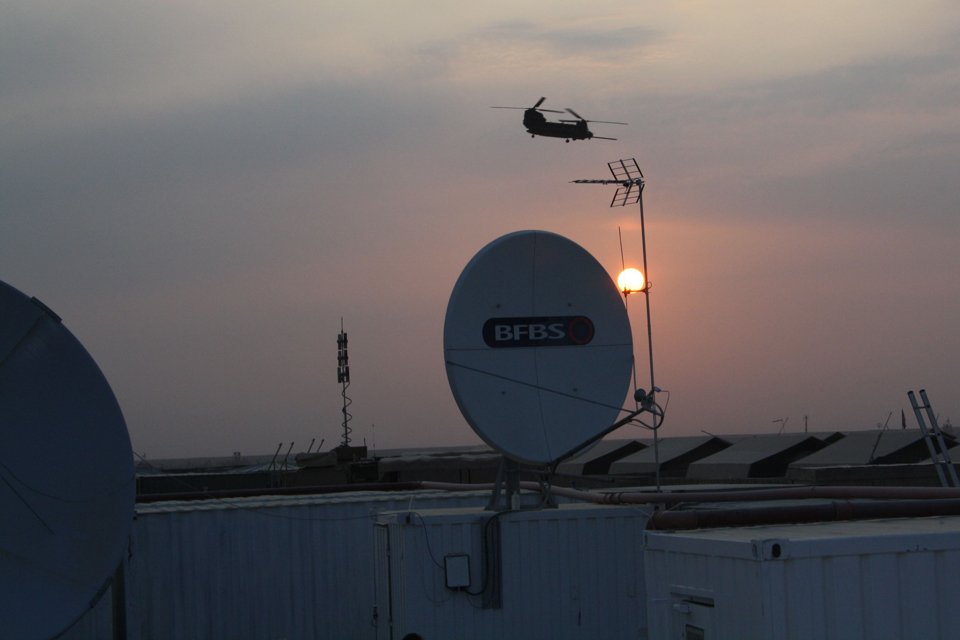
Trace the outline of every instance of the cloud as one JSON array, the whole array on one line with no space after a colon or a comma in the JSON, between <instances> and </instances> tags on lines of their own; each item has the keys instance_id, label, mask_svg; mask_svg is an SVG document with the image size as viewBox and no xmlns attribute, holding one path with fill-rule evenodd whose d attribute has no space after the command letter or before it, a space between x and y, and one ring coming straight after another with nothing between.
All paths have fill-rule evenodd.
<instances>
[{"instance_id":1,"label":"cloud","mask_svg":"<svg viewBox=\"0 0 960 640\"><path fill-rule=\"evenodd\" d=\"M416 80L442 80L462 82L482 78L503 83L529 83L533 76L544 82L554 82L561 78L568 82L573 78L579 83L594 84L584 76L584 69L598 66L609 69L635 65L648 49L662 38L661 32L647 26L609 27L606 23L590 21L546 22L522 21L498 21L483 27L471 29L446 37L386 51L386 57L393 61L392 73L410 77Z\"/></svg>"},{"instance_id":2,"label":"cloud","mask_svg":"<svg viewBox=\"0 0 960 640\"><path fill-rule=\"evenodd\" d=\"M789 59L785 68L748 83L731 68L709 83L673 82L677 61L664 65L664 54L689 45L688 62L710 50L682 36L686 27L618 5L602 16L580 9L554 13L535 5L463 9L427 6L230 3L145 5L81 4L62 9L38 2L0 11L0 277L51 305L82 338L117 388L137 447L168 456L274 449L278 440L336 439L339 396L327 370L341 314L357 342L357 427L376 422L380 446L462 442L471 438L445 385L439 339L445 302L463 264L487 241L518 228L550 229L577 240L613 271L621 266L615 227L623 224L628 260L636 246L635 211L606 209L611 193L566 181L604 175L606 161L636 155L646 175L649 246L657 285L654 330L664 374L686 425L703 425L705 407L717 407L729 432L747 409L728 400L730 387L756 398L748 412L766 423L800 407L794 389L810 392L882 367L888 353L897 367L914 357L889 339L902 326L949 336L949 316L914 319L894 306L866 314L890 301L886 271L907 263L911 279L927 283L908 300L915 309L939 295L938 308L953 312L960 299L947 277L958 269L948 247L957 235L955 169L960 161L958 54L953 43L936 51L831 56L829 65ZM488 104L528 105L543 95L590 118L631 122L615 130L618 141L531 140L522 130L519 112L490 111ZM830 397L848 416L877 403L875 391L857 389L856 398ZM952 343L933 354L931 390L945 379L956 350ZM911 258L915 246L934 238L936 259ZM706 76L724 65L705 63L692 71ZM900 374L886 372L886 391Z\"/></svg>"},{"instance_id":3,"label":"cloud","mask_svg":"<svg viewBox=\"0 0 960 640\"><path fill-rule=\"evenodd\" d=\"M658 30L643 26L609 28L605 25L601 26L586 25L568 26L548 26L527 22L504 22L495 24L478 31L475 36L481 40L501 46L518 46L524 48L545 48L548 52L567 58L584 58L617 59L626 54L632 54L659 41L662 35Z\"/></svg>"}]
</instances>

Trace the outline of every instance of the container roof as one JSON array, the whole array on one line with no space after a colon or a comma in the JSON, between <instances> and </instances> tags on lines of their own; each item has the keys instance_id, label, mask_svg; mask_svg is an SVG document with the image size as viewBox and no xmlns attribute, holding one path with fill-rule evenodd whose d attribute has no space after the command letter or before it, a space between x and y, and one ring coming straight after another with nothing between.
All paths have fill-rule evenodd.
<instances>
[{"instance_id":1,"label":"container roof","mask_svg":"<svg viewBox=\"0 0 960 640\"><path fill-rule=\"evenodd\" d=\"M734 443L729 447L719 452L690 465L690 466L722 463L747 464L763 460L815 437L808 434L783 434L775 437L761 436L747 437Z\"/></svg>"},{"instance_id":2,"label":"container roof","mask_svg":"<svg viewBox=\"0 0 960 640\"><path fill-rule=\"evenodd\" d=\"M645 539L647 549L715 556L751 559L771 559L769 551L774 543L780 547L778 556L781 560L806 557L852 556L877 553L893 553L917 551L918 547L930 551L960 549L960 516L850 521L768 526L756 526L669 532L646 532Z\"/></svg>"},{"instance_id":3,"label":"container roof","mask_svg":"<svg viewBox=\"0 0 960 640\"><path fill-rule=\"evenodd\" d=\"M559 473L580 475L587 473L605 474L609 469L610 464L651 445L653 441L644 441L633 439L612 439L610 440L602 440L585 453L560 464L557 469ZM601 469L591 469L596 466L605 467Z\"/></svg>"},{"instance_id":4,"label":"container roof","mask_svg":"<svg viewBox=\"0 0 960 640\"><path fill-rule=\"evenodd\" d=\"M729 441L709 435L703 436L679 437L662 438L658 443L660 464L664 465L689 454L693 454L697 449L706 445L715 444L721 446L729 446ZM610 474L630 474L655 473L656 452L653 445L645 449L625 457L612 463L610 469ZM717 449L705 451L702 455L707 456Z\"/></svg>"},{"instance_id":5,"label":"container roof","mask_svg":"<svg viewBox=\"0 0 960 640\"><path fill-rule=\"evenodd\" d=\"M712 478L716 479L762 477L780 477L784 475L788 464L798 457L815 451L825 446L821 440L810 435L802 434L784 434L777 436L766 436L748 437L719 452L692 463L688 469L687 478Z\"/></svg>"},{"instance_id":6,"label":"container roof","mask_svg":"<svg viewBox=\"0 0 960 640\"><path fill-rule=\"evenodd\" d=\"M878 430L848 432L845 437L821 450L792 463L790 467L808 467L862 465L885 462L890 463L917 461L896 459L909 447L920 445L919 458L930 458L925 443L921 442L923 437L920 429L888 429ZM952 442L949 436L945 434L946 441Z\"/></svg>"}]
</instances>

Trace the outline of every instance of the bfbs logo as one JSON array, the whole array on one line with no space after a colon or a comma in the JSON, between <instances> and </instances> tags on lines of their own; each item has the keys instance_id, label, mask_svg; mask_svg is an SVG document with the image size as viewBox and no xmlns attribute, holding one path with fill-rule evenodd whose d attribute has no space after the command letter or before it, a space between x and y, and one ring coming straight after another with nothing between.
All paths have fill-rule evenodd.
<instances>
[{"instance_id":1,"label":"bfbs logo","mask_svg":"<svg viewBox=\"0 0 960 640\"><path fill-rule=\"evenodd\" d=\"M568 316L566 317L539 317L491 318L484 323L482 331L484 342L491 348L538 347L553 346L587 345L593 339L595 331L594 325L590 319L584 316Z\"/></svg>"}]
</instances>

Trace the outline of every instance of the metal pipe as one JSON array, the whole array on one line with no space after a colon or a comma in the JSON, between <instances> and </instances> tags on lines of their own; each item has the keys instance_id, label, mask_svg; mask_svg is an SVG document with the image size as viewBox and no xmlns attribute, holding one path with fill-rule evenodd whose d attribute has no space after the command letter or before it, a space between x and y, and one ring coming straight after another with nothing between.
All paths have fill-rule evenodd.
<instances>
[{"instance_id":1,"label":"metal pipe","mask_svg":"<svg viewBox=\"0 0 960 640\"><path fill-rule=\"evenodd\" d=\"M813 504L722 509L671 511L658 511L652 514L647 524L647 530L686 530L706 528L752 526L890 518L910 518L960 515L960 498L883 501L836 501L820 504Z\"/></svg>"},{"instance_id":2,"label":"metal pipe","mask_svg":"<svg viewBox=\"0 0 960 640\"><path fill-rule=\"evenodd\" d=\"M839 486L829 487L806 486L784 488L734 491L700 492L667 492L663 493L647 492L610 492L598 493L559 488L550 490L556 495L603 504L663 504L669 506L684 503L702 503L813 499L845 500L858 499L886 500L907 499L923 500L960 498L960 489L932 487L873 487Z\"/></svg>"},{"instance_id":3,"label":"metal pipe","mask_svg":"<svg viewBox=\"0 0 960 640\"><path fill-rule=\"evenodd\" d=\"M737 490L657 493L650 491L628 492L598 492L552 487L550 491L553 495L598 504L655 504L674 505L682 503L705 503L811 499L846 500L862 499L879 500L919 500L960 499L960 488L922 487L800 486L781 488ZM420 482L375 483L258 489L154 494L136 496L137 503L149 503L176 500L220 499L274 495L303 495L371 491L403 491L426 490L465 491L491 491L495 483L466 484L419 481ZM540 493L538 482L519 482L521 490Z\"/></svg>"},{"instance_id":4,"label":"metal pipe","mask_svg":"<svg viewBox=\"0 0 960 640\"><path fill-rule=\"evenodd\" d=\"M273 457L271 461L271 463L268 469L268 471L273 471L274 469L276 458L280 451L282 447L282 442L278 444L278 448Z\"/></svg>"},{"instance_id":5,"label":"metal pipe","mask_svg":"<svg viewBox=\"0 0 960 640\"><path fill-rule=\"evenodd\" d=\"M189 501L212 499L221 499L278 495L300 495L323 494L368 491L406 491L424 489L421 482L403 482L401 483L367 483L343 485L310 486L302 487L283 487L259 489L203 491L139 495L135 498L137 503L151 503L176 500ZM468 485L473 490L491 489L493 485Z\"/></svg>"}]
</instances>

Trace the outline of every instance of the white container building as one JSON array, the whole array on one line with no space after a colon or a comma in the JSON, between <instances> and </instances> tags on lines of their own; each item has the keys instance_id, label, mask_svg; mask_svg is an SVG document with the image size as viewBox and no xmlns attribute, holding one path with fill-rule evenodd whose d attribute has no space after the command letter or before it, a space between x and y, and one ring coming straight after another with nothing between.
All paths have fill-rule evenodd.
<instances>
[{"instance_id":1,"label":"white container building","mask_svg":"<svg viewBox=\"0 0 960 640\"><path fill-rule=\"evenodd\" d=\"M489 491L456 492L454 491L364 492L319 495L279 496L138 504L125 566L127 637L136 640L229 638L233 640L356 639L374 639L374 520L379 511L481 506L489 500ZM107 591L94 608L61 638L69 640L110 638L112 633L111 591Z\"/></svg>"},{"instance_id":2,"label":"white container building","mask_svg":"<svg viewBox=\"0 0 960 640\"><path fill-rule=\"evenodd\" d=\"M960 639L960 517L941 517L646 533L644 554L650 638L695 640L942 639Z\"/></svg>"},{"instance_id":3,"label":"white container building","mask_svg":"<svg viewBox=\"0 0 960 640\"><path fill-rule=\"evenodd\" d=\"M549 638L554 639L607 638L646 638L646 603L641 539L648 518L644 510L629 507L582 504L566 504L554 509L514 511L498 515L481 509L456 509L404 511L379 515L376 526L377 640L399 640L412 631L427 639Z\"/></svg>"}]
</instances>

